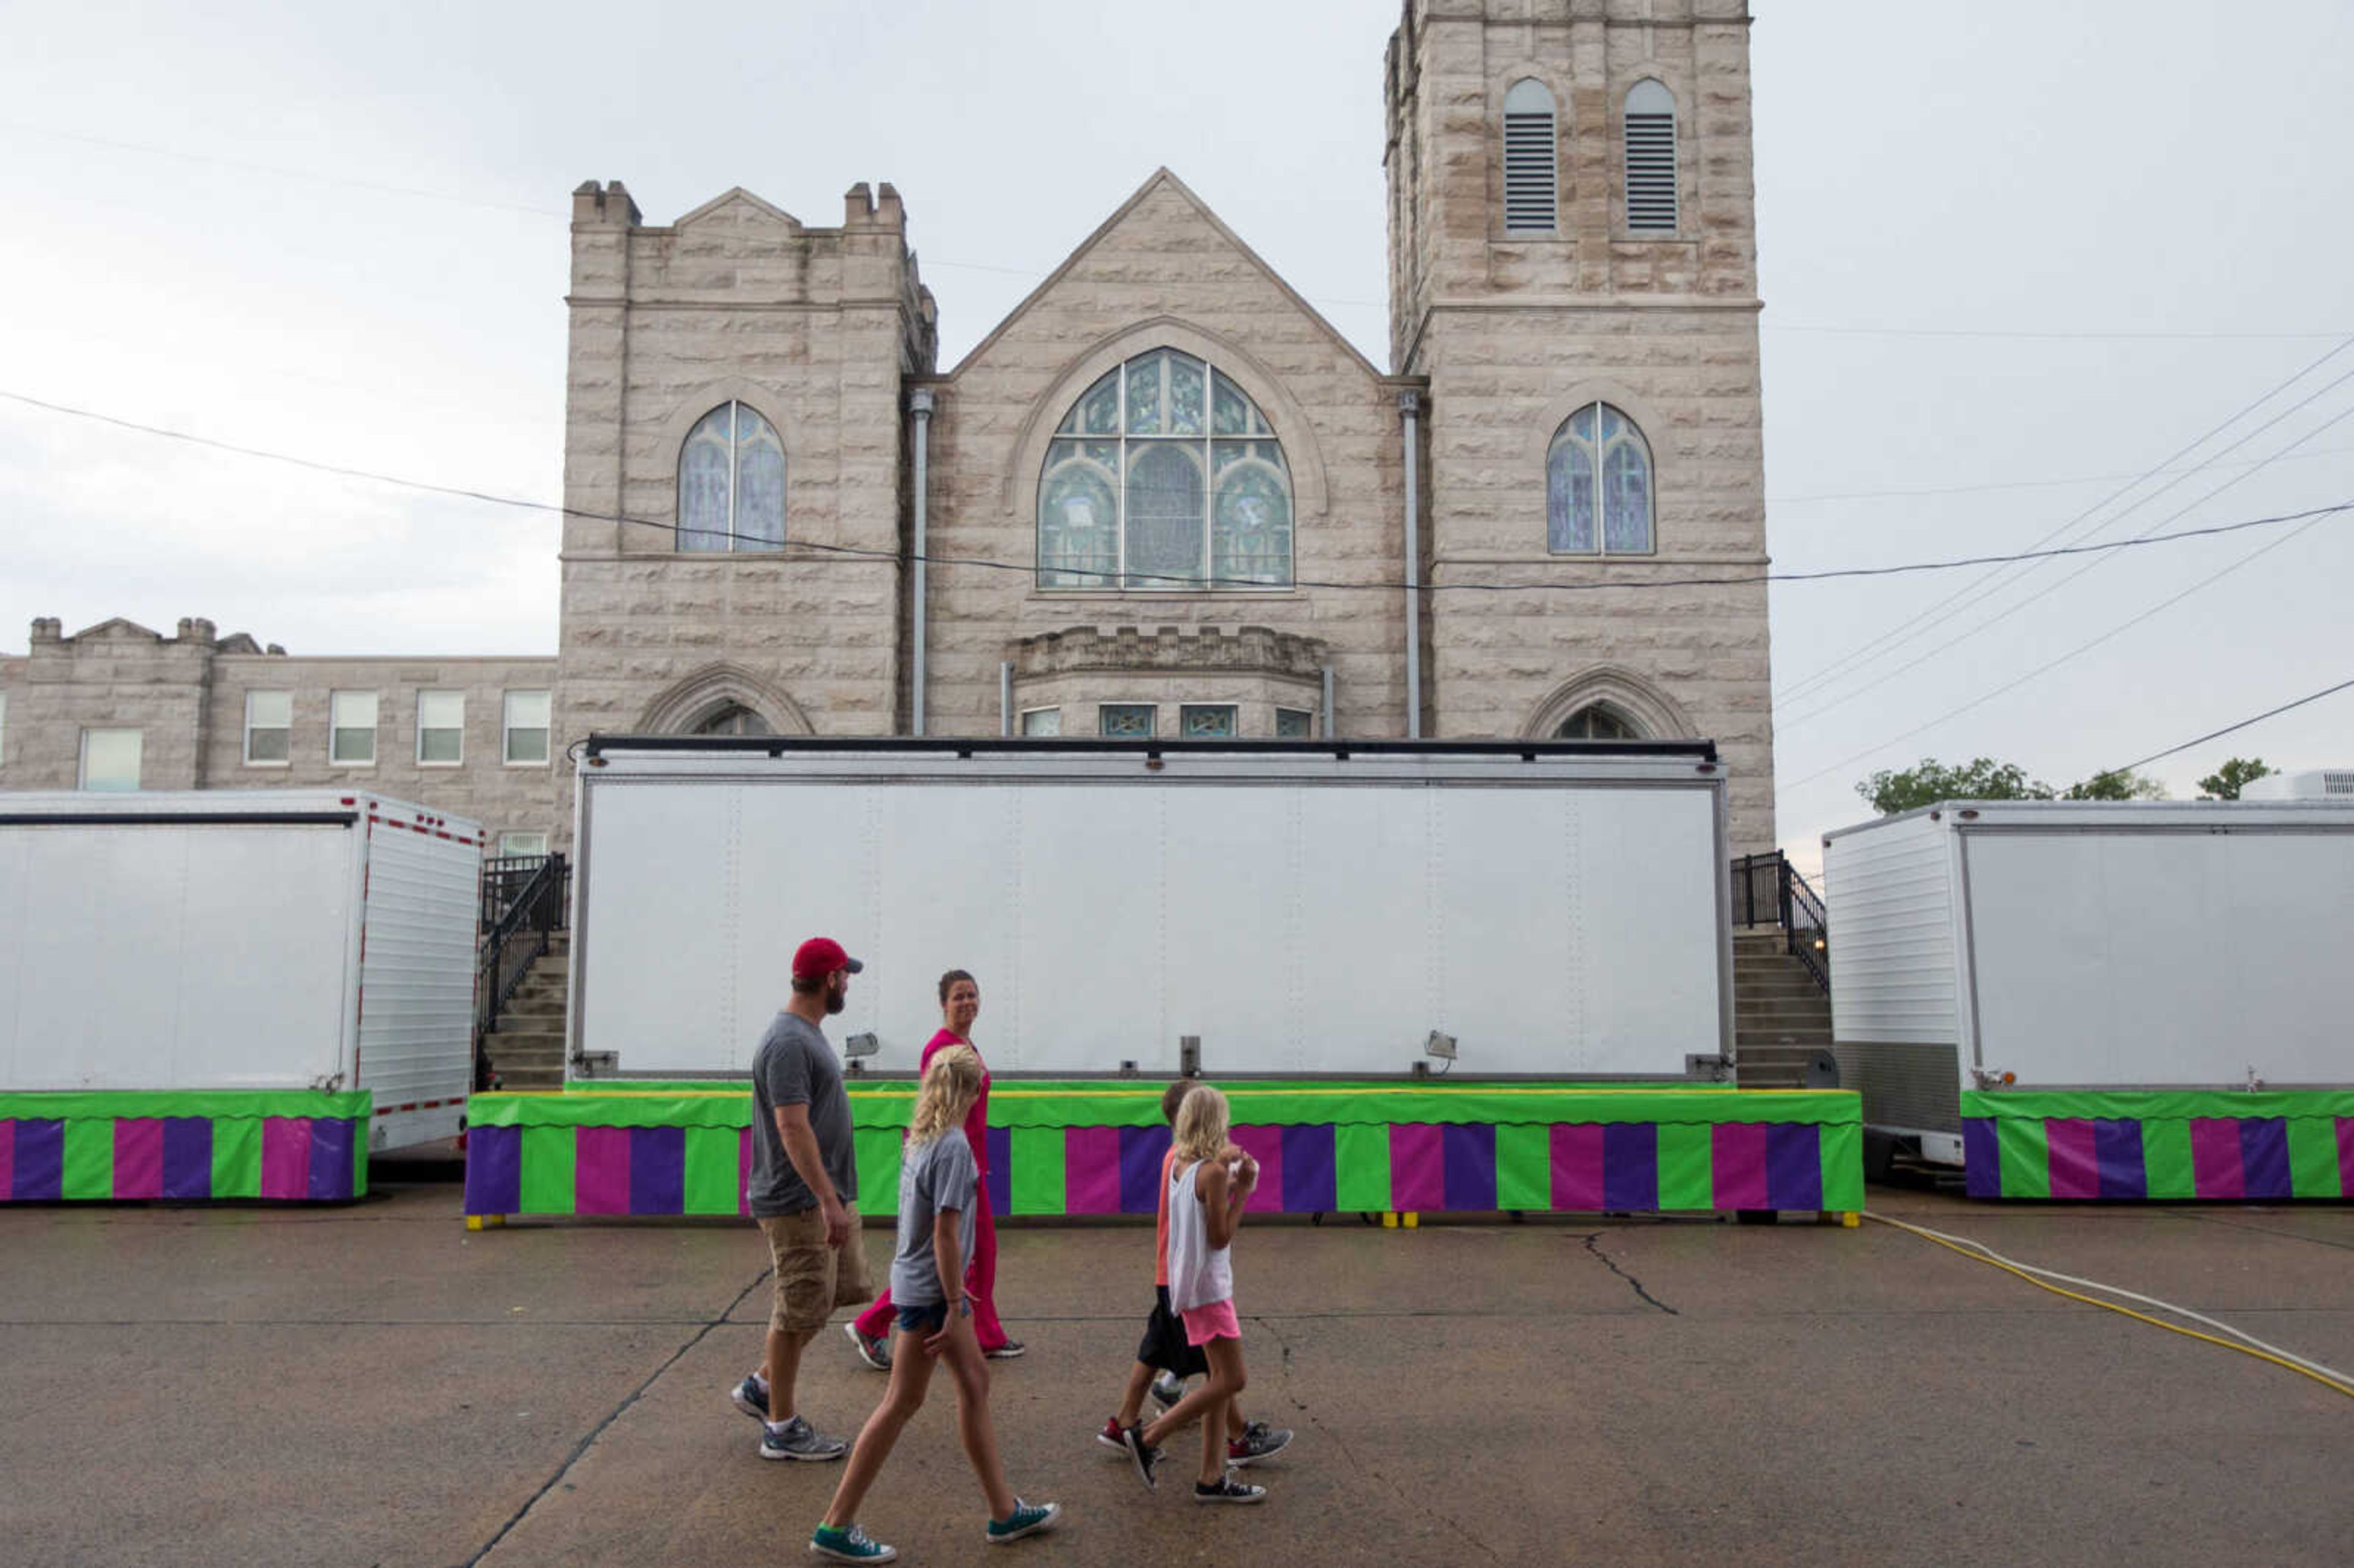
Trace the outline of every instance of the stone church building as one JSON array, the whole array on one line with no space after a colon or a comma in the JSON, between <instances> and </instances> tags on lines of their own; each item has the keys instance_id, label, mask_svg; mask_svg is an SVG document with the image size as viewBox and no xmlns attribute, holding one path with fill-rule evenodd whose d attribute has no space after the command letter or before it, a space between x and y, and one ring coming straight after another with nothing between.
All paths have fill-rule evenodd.
<instances>
[{"instance_id":1,"label":"stone church building","mask_svg":"<svg viewBox=\"0 0 2354 1568\"><path fill-rule=\"evenodd\" d=\"M37 620L26 656L0 657L0 789L178 789L290 784L363 787L483 820L506 853L562 849L570 834L567 744L593 732L1206 737L1712 737L1728 764L1735 849L1774 844L1766 588L1754 578L1766 566L1746 0L1409 0L1384 61L1391 367L1372 365L1170 171L1157 171L958 365L938 364L936 300L919 275L907 210L892 185L852 186L837 226L817 227L737 188L664 225L649 225L621 183L583 185L573 196L559 644L549 658L299 658L190 618L168 636L117 620L72 634Z\"/></svg>"}]
</instances>

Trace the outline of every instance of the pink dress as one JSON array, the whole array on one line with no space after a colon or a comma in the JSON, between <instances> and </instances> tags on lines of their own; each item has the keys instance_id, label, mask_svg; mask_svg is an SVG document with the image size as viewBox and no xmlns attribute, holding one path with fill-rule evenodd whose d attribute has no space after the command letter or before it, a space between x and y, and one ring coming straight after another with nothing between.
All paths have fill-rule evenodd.
<instances>
[{"instance_id":1,"label":"pink dress","mask_svg":"<svg viewBox=\"0 0 2354 1568\"><path fill-rule=\"evenodd\" d=\"M987 1098L990 1080L984 1061L981 1089L966 1119L963 1130L972 1150L981 1180L976 1191L974 1255L967 1262L967 1290L973 1306L972 1319L979 1344L985 1352L1009 1342L993 1304L997 1246L988 1188ZM886 1288L854 1322L858 1332L868 1339L889 1337L896 1311ZM928 1043L920 1057L919 1071L928 1066L934 1055L947 1045L972 1044L942 1027Z\"/></svg>"}]
</instances>

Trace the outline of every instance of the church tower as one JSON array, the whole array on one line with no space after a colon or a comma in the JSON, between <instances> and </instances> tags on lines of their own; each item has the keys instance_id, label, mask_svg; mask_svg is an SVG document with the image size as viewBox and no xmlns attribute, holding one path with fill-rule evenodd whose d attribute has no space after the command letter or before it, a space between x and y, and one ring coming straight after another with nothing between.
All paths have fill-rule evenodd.
<instances>
[{"instance_id":1,"label":"church tower","mask_svg":"<svg viewBox=\"0 0 2354 1568\"><path fill-rule=\"evenodd\" d=\"M1717 741L1732 777L1732 842L1744 853L1774 844L1767 598L1764 584L1690 582L1761 575L1766 552L1746 0L1407 0L1384 65L1392 370L1427 381L1421 539L1425 732L1434 736L1702 736Z\"/></svg>"}]
</instances>

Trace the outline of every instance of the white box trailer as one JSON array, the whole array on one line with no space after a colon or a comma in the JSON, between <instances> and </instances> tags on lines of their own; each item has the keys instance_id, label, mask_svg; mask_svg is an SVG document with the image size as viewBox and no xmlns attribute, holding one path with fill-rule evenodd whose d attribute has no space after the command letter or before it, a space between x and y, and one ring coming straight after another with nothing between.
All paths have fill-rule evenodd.
<instances>
[{"instance_id":1,"label":"white box trailer","mask_svg":"<svg viewBox=\"0 0 2354 1568\"><path fill-rule=\"evenodd\" d=\"M1432 1031L1455 1037L1464 1074L1681 1077L1691 1054L1723 1059L1732 1045L1723 775L1711 743L1280 743L596 736L579 758L569 1054L574 1076L738 1075L787 992L790 957L803 938L831 934L866 964L836 1034L876 1033L882 1068L911 1071L938 1021L933 981L951 966L979 976L992 1071L1054 1075L1173 1074L1190 1036L1217 1075L1402 1074L1422 1059Z\"/></svg>"},{"instance_id":2,"label":"white box trailer","mask_svg":"<svg viewBox=\"0 0 2354 1568\"><path fill-rule=\"evenodd\" d=\"M326 789L137 793L0 793L0 1091L372 1090L371 1149L393 1149L452 1136L460 1129L472 1074L472 995L482 840L478 824L376 795Z\"/></svg>"},{"instance_id":3,"label":"white box trailer","mask_svg":"<svg viewBox=\"0 0 2354 1568\"><path fill-rule=\"evenodd\" d=\"M2354 804L2314 802L1949 801L1824 836L1834 1044L1844 1086L1861 1090L1867 1128L1941 1164L1964 1163L1962 1092L1982 1087L2026 1090L2317 1089L2354 1083L2346 1037L2354 989Z\"/></svg>"}]
</instances>

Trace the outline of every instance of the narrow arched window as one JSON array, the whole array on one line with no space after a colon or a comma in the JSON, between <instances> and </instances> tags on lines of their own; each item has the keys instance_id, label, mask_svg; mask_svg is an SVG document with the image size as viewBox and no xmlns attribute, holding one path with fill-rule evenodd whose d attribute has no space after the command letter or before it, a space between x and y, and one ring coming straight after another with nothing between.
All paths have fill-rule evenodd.
<instances>
[{"instance_id":1,"label":"narrow arched window","mask_svg":"<svg viewBox=\"0 0 2354 1568\"><path fill-rule=\"evenodd\" d=\"M1288 466L1271 428L1250 397L1212 364L1164 347L1129 360L1096 381L1072 406L1048 449L1038 489L1038 583L1055 588L1224 589L1289 586L1293 573L1293 504Z\"/></svg>"},{"instance_id":2,"label":"narrow arched window","mask_svg":"<svg viewBox=\"0 0 2354 1568\"><path fill-rule=\"evenodd\" d=\"M1556 738L1609 740L1642 738L1640 728L1628 716L1617 709L1605 704L1597 703L1578 709L1559 726L1555 733Z\"/></svg>"},{"instance_id":3,"label":"narrow arched window","mask_svg":"<svg viewBox=\"0 0 2354 1568\"><path fill-rule=\"evenodd\" d=\"M1630 233L1674 234L1679 227L1676 114L1675 99L1659 80L1647 79L1636 84L1627 95L1624 122L1625 195L1627 227Z\"/></svg>"},{"instance_id":4,"label":"narrow arched window","mask_svg":"<svg viewBox=\"0 0 2354 1568\"><path fill-rule=\"evenodd\" d=\"M1647 441L1632 419L1613 406L1596 401L1580 408L1560 427L1549 448L1546 480L1548 549L1556 554L1647 554L1653 549L1653 493L1651 459Z\"/></svg>"},{"instance_id":5,"label":"narrow arched window","mask_svg":"<svg viewBox=\"0 0 2354 1568\"><path fill-rule=\"evenodd\" d=\"M768 420L747 405L732 400L712 410L697 422L685 440L679 458L677 548L683 551L758 551L779 549L784 540L785 460L780 439Z\"/></svg>"},{"instance_id":6,"label":"narrow arched window","mask_svg":"<svg viewBox=\"0 0 2354 1568\"><path fill-rule=\"evenodd\" d=\"M1549 90L1535 79L1523 79L1511 85L1504 101L1504 178L1505 229L1507 234L1551 233L1557 226L1557 154L1554 101Z\"/></svg>"},{"instance_id":7,"label":"narrow arched window","mask_svg":"<svg viewBox=\"0 0 2354 1568\"><path fill-rule=\"evenodd\" d=\"M689 726L688 733L702 736L768 736L775 733L772 726L757 711L731 701L723 703Z\"/></svg>"}]
</instances>

